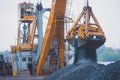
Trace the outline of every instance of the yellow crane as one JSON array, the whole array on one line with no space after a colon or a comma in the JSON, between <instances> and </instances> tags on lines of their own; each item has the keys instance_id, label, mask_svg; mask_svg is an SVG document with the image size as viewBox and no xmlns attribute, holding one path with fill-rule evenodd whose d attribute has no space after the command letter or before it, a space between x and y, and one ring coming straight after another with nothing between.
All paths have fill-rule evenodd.
<instances>
[{"instance_id":1,"label":"yellow crane","mask_svg":"<svg viewBox=\"0 0 120 80\"><path fill-rule=\"evenodd\" d=\"M39 75L49 74L52 73L57 70L64 67L64 33L64 20L66 4L66 0L53 0L52 3L50 16L48 22L46 31L44 37L41 51L37 66L36 74ZM21 3L18 5L19 9L19 13L18 28L17 45L15 45L11 46L11 52L16 55L18 55L15 53L23 53L24 55L24 51L30 53L30 55L34 55L32 52L35 52L36 49L39 44L34 43L34 39L37 38L38 40L38 34L35 33L38 27L38 20L37 22L38 15L36 15L33 3L29 3L23 2L25 3ZM16 65L19 63L17 61L13 60L14 67L13 71L13 75L16 75L17 73L17 69ZM32 64L34 58L33 58L34 56L32 58ZM35 64L34 67L35 69Z\"/></svg>"},{"instance_id":2,"label":"yellow crane","mask_svg":"<svg viewBox=\"0 0 120 80\"><path fill-rule=\"evenodd\" d=\"M38 59L38 64L36 74L39 75L49 74L59 69L64 67L64 62L65 64L64 59L64 20L65 12L66 4L66 0L52 0L52 3L50 15L49 17L47 26L46 31L44 36L43 41L42 47L39 60Z\"/></svg>"},{"instance_id":3,"label":"yellow crane","mask_svg":"<svg viewBox=\"0 0 120 80\"><path fill-rule=\"evenodd\" d=\"M67 0L52 0L51 10L45 34L43 40L42 46L36 70L36 74L39 75L47 75L52 73L59 69L63 68L65 66L64 45L64 27L66 4ZM75 57L74 63L78 62L78 58L81 59L87 59L89 58L96 62L96 49L103 45L106 40L105 34L104 33L100 25L92 11L92 9L87 3L87 6L84 7L83 10L75 22L70 30L67 34L66 38L70 44L76 48ZM35 34L36 29L37 25L37 19L36 21L37 16L34 14L33 13L33 4L29 4L24 3L19 5L21 9L20 9L21 14L19 22L18 35L17 45L11 47L12 53L29 50L35 50L37 45L35 44L33 44L34 38L38 38L38 35ZM21 26L23 29L23 31L21 31ZM29 5L28 9L27 7L26 9L27 5ZM77 44L76 42L77 40Z\"/></svg>"}]
</instances>

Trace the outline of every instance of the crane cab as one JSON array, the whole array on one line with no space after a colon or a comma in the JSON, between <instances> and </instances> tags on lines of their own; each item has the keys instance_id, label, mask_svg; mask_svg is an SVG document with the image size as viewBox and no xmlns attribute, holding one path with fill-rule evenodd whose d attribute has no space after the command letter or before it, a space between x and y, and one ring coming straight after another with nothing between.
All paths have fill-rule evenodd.
<instances>
[{"instance_id":1,"label":"crane cab","mask_svg":"<svg viewBox=\"0 0 120 80\"><path fill-rule=\"evenodd\" d=\"M18 5L19 11L19 20L23 21L21 22L26 22L33 21L34 17L34 7L33 3L29 3L23 2L25 3L21 3Z\"/></svg>"}]
</instances>

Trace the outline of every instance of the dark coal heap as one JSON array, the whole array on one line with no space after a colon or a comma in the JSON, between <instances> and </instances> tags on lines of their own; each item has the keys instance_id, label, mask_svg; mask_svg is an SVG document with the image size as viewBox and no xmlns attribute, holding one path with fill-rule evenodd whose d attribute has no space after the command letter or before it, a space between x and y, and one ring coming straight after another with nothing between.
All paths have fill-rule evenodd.
<instances>
[{"instance_id":1,"label":"dark coal heap","mask_svg":"<svg viewBox=\"0 0 120 80\"><path fill-rule=\"evenodd\" d=\"M116 61L115 63L110 64L106 66L101 64L98 64L90 60L82 60L77 63L66 67L62 69L57 71L49 76L48 76L43 80L120 80L120 61Z\"/></svg>"}]
</instances>

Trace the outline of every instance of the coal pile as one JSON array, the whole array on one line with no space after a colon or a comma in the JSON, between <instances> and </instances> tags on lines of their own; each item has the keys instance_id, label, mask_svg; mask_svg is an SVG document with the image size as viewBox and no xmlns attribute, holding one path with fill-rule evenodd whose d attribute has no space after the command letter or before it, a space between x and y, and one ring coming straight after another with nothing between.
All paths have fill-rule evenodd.
<instances>
[{"instance_id":1,"label":"coal pile","mask_svg":"<svg viewBox=\"0 0 120 80\"><path fill-rule=\"evenodd\" d=\"M92 74L91 75L91 79L89 75L88 79L89 78L88 80L120 80L120 61L116 61L115 63L112 63L106 66L102 69L100 69L96 71Z\"/></svg>"},{"instance_id":2,"label":"coal pile","mask_svg":"<svg viewBox=\"0 0 120 80\"><path fill-rule=\"evenodd\" d=\"M100 64L95 63L89 60L85 60L87 61L80 61L84 63L80 63L74 64L70 66L69 66L57 71L44 79L45 80L120 80L120 61L115 61L117 62L107 65L107 66Z\"/></svg>"},{"instance_id":3,"label":"coal pile","mask_svg":"<svg viewBox=\"0 0 120 80\"><path fill-rule=\"evenodd\" d=\"M51 75L45 78L44 80L84 80L88 77L87 76L91 75L89 74L93 72L97 69L100 69L98 68L105 66L103 65L99 65L94 62L93 62L90 60L82 60L81 62L71 65L62 69L57 71Z\"/></svg>"}]
</instances>

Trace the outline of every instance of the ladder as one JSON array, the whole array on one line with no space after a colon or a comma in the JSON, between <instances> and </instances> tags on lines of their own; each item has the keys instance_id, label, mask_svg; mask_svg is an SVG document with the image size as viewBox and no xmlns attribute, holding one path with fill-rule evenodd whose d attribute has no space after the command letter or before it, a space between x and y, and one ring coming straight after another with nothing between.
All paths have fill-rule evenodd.
<instances>
[{"instance_id":1,"label":"ladder","mask_svg":"<svg viewBox=\"0 0 120 80\"><path fill-rule=\"evenodd\" d=\"M66 13L65 11L66 22L65 20L66 25L64 26L67 26L63 29L65 29L65 34L64 32L65 35L65 37L70 28L70 24L72 21L72 20L71 16L72 18L71 13L71 8L73 0L67 0Z\"/></svg>"}]
</instances>

